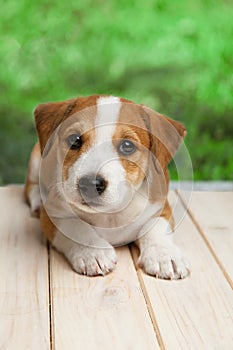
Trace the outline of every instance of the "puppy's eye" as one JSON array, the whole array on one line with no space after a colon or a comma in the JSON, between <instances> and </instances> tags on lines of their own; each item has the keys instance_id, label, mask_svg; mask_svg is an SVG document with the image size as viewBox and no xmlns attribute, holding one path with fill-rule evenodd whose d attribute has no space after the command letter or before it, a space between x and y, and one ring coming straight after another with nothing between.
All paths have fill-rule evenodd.
<instances>
[{"instance_id":1,"label":"puppy's eye","mask_svg":"<svg viewBox=\"0 0 233 350\"><path fill-rule=\"evenodd\" d=\"M81 148L82 144L82 140L81 135L77 134L73 134L69 136L68 135L67 142L67 143L70 148L70 149L77 150Z\"/></svg>"},{"instance_id":2,"label":"puppy's eye","mask_svg":"<svg viewBox=\"0 0 233 350\"><path fill-rule=\"evenodd\" d=\"M136 150L137 149L135 145L132 141L125 139L127 140L123 140L120 144L118 148L119 153L123 154L124 155L129 155L133 154Z\"/></svg>"}]
</instances>

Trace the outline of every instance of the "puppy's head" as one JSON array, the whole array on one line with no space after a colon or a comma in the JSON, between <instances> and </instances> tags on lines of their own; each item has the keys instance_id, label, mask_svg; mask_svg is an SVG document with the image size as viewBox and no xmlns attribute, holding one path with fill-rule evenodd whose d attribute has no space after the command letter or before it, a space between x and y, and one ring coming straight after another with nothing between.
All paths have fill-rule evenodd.
<instances>
[{"instance_id":1,"label":"puppy's head","mask_svg":"<svg viewBox=\"0 0 233 350\"><path fill-rule=\"evenodd\" d=\"M166 185L168 181L166 167L178 148L185 133L184 127L179 123L157 113L146 107L118 97L96 95L55 103L49 103L38 106L35 111L35 120L43 157L45 160L52 151L57 163L56 180L68 203L74 207L87 212L110 212L119 211L131 203L136 192L143 190L142 196L146 191L150 201L155 201L166 192Z\"/></svg>"}]
</instances>

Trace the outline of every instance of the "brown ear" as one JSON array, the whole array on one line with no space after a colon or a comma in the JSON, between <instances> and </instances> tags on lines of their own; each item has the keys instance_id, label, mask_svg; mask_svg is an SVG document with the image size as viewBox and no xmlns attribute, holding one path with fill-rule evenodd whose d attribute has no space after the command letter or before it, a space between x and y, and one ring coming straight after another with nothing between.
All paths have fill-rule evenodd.
<instances>
[{"instance_id":1,"label":"brown ear","mask_svg":"<svg viewBox=\"0 0 233 350\"><path fill-rule=\"evenodd\" d=\"M179 122L171 119L145 106L142 107L146 113L146 120L148 130L150 134L151 142L151 151L155 157L156 161L158 161L163 169L165 168L174 156L186 134L186 130L184 126Z\"/></svg>"},{"instance_id":2,"label":"brown ear","mask_svg":"<svg viewBox=\"0 0 233 350\"><path fill-rule=\"evenodd\" d=\"M76 99L73 99L62 102L54 102L41 104L37 106L34 112L35 120L36 127L38 135L41 148L41 152L42 154L46 145L46 155L52 145L52 138L50 141L50 138L59 125L71 114L74 109L76 105Z\"/></svg>"}]
</instances>

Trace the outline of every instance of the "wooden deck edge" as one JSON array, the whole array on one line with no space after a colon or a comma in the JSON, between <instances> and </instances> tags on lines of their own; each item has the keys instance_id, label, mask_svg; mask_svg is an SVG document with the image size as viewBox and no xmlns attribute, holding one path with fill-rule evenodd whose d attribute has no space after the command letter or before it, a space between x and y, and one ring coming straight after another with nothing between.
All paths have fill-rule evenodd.
<instances>
[{"instance_id":1,"label":"wooden deck edge","mask_svg":"<svg viewBox=\"0 0 233 350\"><path fill-rule=\"evenodd\" d=\"M176 190L178 189L186 191L222 191L220 192L229 191L233 191L233 181L170 181L170 184L169 189L172 190Z\"/></svg>"},{"instance_id":2,"label":"wooden deck edge","mask_svg":"<svg viewBox=\"0 0 233 350\"><path fill-rule=\"evenodd\" d=\"M175 190L179 189L184 190L188 190L188 191L192 189L194 191L219 191L223 192L228 191L233 191L233 181L172 181L171 179L169 189L171 190ZM7 184L3 186L1 187L22 187L25 185L23 184Z\"/></svg>"}]
</instances>

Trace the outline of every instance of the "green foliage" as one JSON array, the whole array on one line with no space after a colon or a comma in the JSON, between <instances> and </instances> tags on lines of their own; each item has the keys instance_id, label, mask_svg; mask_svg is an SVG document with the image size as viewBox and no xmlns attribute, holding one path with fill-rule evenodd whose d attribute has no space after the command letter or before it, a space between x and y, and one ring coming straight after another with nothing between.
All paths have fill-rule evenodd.
<instances>
[{"instance_id":1,"label":"green foliage","mask_svg":"<svg viewBox=\"0 0 233 350\"><path fill-rule=\"evenodd\" d=\"M22 182L25 176L30 149L36 137L33 126L32 111L39 102L61 100L75 96L97 93L107 93L116 94L150 106L155 109L185 123L188 133L186 141L193 162L195 179L232 179L233 165L232 149L233 123L232 113L233 107L232 89L233 85L232 61L233 49L231 44L233 35L233 8L229 1L201 0L190 1L178 0L147 0L111 1L95 0L65 2L61 1L10 0L1 4L0 24L1 36L1 45L0 49L2 68L0 72L0 145L1 149L0 168L0 183ZM175 168L171 166L171 172L175 176Z\"/></svg>"}]
</instances>

